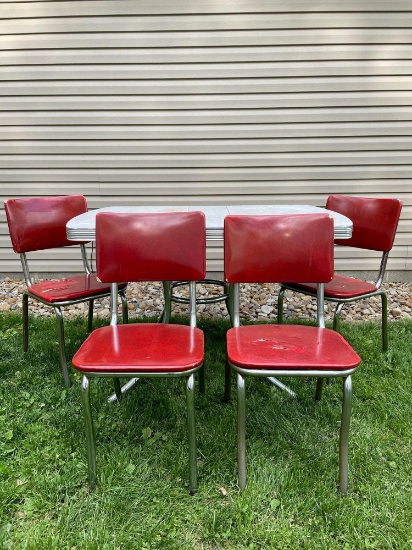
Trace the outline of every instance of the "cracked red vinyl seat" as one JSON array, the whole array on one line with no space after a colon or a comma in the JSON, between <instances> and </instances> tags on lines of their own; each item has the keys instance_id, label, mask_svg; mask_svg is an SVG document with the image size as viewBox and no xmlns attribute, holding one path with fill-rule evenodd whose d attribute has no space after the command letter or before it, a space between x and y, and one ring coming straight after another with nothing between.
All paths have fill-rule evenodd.
<instances>
[{"instance_id":1,"label":"cracked red vinyl seat","mask_svg":"<svg viewBox=\"0 0 412 550\"><path fill-rule=\"evenodd\" d=\"M99 213L96 218L96 237L97 271L99 279L112 285L112 298L117 296L117 282L125 278L129 281L190 281L190 324L135 323L128 325L117 325L117 300L112 300L110 326L97 329L88 337L73 358L72 365L83 374L82 387L82 398L86 429L89 475L89 482L94 483L96 479L96 457L90 401L90 377L112 377L115 381L116 396L118 400L131 383L142 377L172 377L181 376L186 378L189 443L189 487L192 494L197 488L197 478L194 395L194 375L200 369L201 390L203 391L204 336L202 331L196 327L196 281L204 279L206 260L206 238L205 217L202 212L150 213ZM135 377L121 388L119 378Z\"/></svg>"},{"instance_id":2,"label":"cracked red vinyl seat","mask_svg":"<svg viewBox=\"0 0 412 550\"><path fill-rule=\"evenodd\" d=\"M344 215L353 221L353 230L351 239L336 239L334 244L382 252L380 267L376 282L370 283L361 279L346 276L335 273L333 279L325 284L324 291L325 300L337 303L334 314L333 325L334 330L338 330L341 312L344 304L362 299L367 299L374 296L380 296L382 305L382 347L385 352L388 348L387 313L387 295L381 287L385 273L389 253L392 248L403 203L397 199L385 198L368 198L339 195L330 195L327 201L326 208ZM283 313L283 303L285 291L288 290L316 297L316 286L313 282L303 283L288 282L282 282L278 300L278 323L282 323Z\"/></svg>"},{"instance_id":3,"label":"cracked red vinyl seat","mask_svg":"<svg viewBox=\"0 0 412 550\"><path fill-rule=\"evenodd\" d=\"M98 281L95 273L92 273L88 262L85 247L86 242L77 242L69 241L66 236L66 224L71 218L88 211L85 197L81 195L49 196L33 198L11 199L5 200L5 208L13 250L20 255L24 275L27 287L23 295L23 341L24 351L28 350L28 298L39 301L45 305L53 307L56 315L57 323L60 361L66 387L71 385L65 348L63 317L61 308L85 301L89 301L88 331L92 331L93 307L95 299L110 295L110 285ZM84 274L37 282L31 278L27 253L53 249L80 244L83 263ZM122 283L119 288L123 306L123 320L127 323L127 306L125 294L127 283ZM50 271L58 271L57 265L54 268L52 252L50 253Z\"/></svg>"},{"instance_id":4,"label":"cracked red vinyl seat","mask_svg":"<svg viewBox=\"0 0 412 550\"><path fill-rule=\"evenodd\" d=\"M340 437L339 484L342 493L346 493L348 481L348 437L352 395L351 376L360 363L360 357L339 333L325 328L323 316L323 285L332 279L334 263L333 248L333 219L327 214L306 214L302 215L248 216L229 216L225 218L224 249L225 278L231 284L231 302L233 326L227 333L227 358L225 398L230 400L230 371L234 371L237 376L238 440L238 483L242 490L246 485L246 451L245 428L246 410L245 381L248 376L263 377L295 396L277 377L289 376L317 378L316 398L320 399L324 377L339 377L343 379L343 396ZM286 279L296 282L316 281L318 285L318 326L284 325L272 325L268 324L240 326L239 309L239 283L274 283Z\"/></svg>"}]
</instances>

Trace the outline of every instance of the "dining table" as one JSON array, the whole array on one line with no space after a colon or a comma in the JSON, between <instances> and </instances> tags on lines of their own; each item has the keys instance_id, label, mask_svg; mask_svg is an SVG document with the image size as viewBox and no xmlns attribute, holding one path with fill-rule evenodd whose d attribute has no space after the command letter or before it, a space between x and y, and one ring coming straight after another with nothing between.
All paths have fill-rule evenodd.
<instances>
[{"instance_id":1,"label":"dining table","mask_svg":"<svg viewBox=\"0 0 412 550\"><path fill-rule=\"evenodd\" d=\"M206 222L206 240L223 242L224 218L228 215L267 215L328 213L334 218L334 239L349 239L352 234L352 221L348 218L341 214L321 207L303 204L257 204L247 205L210 205L188 206L111 206L90 210L69 220L66 226L67 238L74 241L95 241L95 233L96 215L101 212L140 213L180 212L195 211L201 211L205 214Z\"/></svg>"}]
</instances>

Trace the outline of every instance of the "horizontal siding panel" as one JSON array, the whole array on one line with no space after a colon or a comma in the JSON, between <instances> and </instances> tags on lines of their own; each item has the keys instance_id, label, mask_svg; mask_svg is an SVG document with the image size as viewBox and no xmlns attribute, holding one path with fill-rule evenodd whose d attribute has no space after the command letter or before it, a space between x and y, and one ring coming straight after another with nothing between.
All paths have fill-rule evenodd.
<instances>
[{"instance_id":1,"label":"horizontal siding panel","mask_svg":"<svg viewBox=\"0 0 412 550\"><path fill-rule=\"evenodd\" d=\"M76 33L16 35L8 35L0 36L0 50L31 49L115 48L198 47L231 46L302 45L333 44L411 44L412 28L380 28L376 29L366 28L351 29L350 33L345 29L317 29L262 30L258 32L251 30L218 31L214 30L207 31L123 33ZM15 47L18 39L18 48Z\"/></svg>"},{"instance_id":2,"label":"horizontal siding panel","mask_svg":"<svg viewBox=\"0 0 412 550\"><path fill-rule=\"evenodd\" d=\"M93 111L108 111L115 110L119 111L162 110L236 109L311 108L373 107L380 106L412 106L412 90L400 91L353 92L282 94L222 94L163 96L109 96L97 97L81 96L9 97L0 97L0 111L80 111L84 110Z\"/></svg>"},{"instance_id":3,"label":"horizontal siding panel","mask_svg":"<svg viewBox=\"0 0 412 550\"><path fill-rule=\"evenodd\" d=\"M28 66L3 67L0 76L1 81L34 81L83 80L106 80L112 78L116 80L139 80L176 79L259 78L347 76L362 76L365 72L365 61L312 61L285 63L251 62L246 63L213 63L191 64L162 64L96 65ZM376 60L368 66L368 75L412 75L412 60ZM410 38L412 40L412 31Z\"/></svg>"},{"instance_id":4,"label":"horizontal siding panel","mask_svg":"<svg viewBox=\"0 0 412 550\"><path fill-rule=\"evenodd\" d=\"M307 192L308 180L298 181L268 175L268 179L254 180L245 178L244 180L238 178L233 181L211 180L200 182L191 180L160 183L156 181L133 181L129 183L125 183L114 176L110 183L102 183L99 188L102 196L112 196L115 188L117 197L124 196L128 197L134 194L144 197L169 195L184 196L190 194L190 196L198 196L208 199L216 195L216 202L222 202L226 196L231 196L228 202L236 202L236 197L242 190L243 202L254 203L258 194L262 194L301 193ZM341 184L333 182L333 192L342 194L357 193L370 193L372 186L366 180L364 184L359 180L342 179ZM326 182L310 179L309 180L319 193L323 192L328 195L331 191L331 178L325 177ZM411 179L395 180L393 185L395 193L407 193L411 185ZM394 181L387 178L383 178L380 185L373 186L373 190L382 193L387 189L388 181ZM285 198L281 201L285 203L296 202L296 198ZM258 203L265 199L258 199ZM301 197L298 202L303 202ZM218 196L222 197L219 201Z\"/></svg>"},{"instance_id":5,"label":"horizontal siding panel","mask_svg":"<svg viewBox=\"0 0 412 550\"><path fill-rule=\"evenodd\" d=\"M203 169L187 169L165 170L154 168L150 170L139 169L131 170L126 169L118 170L111 170L103 169L99 171L100 182L115 183L117 193L121 192L121 183L144 181L145 182L154 182L165 181L178 183L184 181L190 182L201 181L245 181L249 182L269 180L269 181L308 180L328 179L333 180L384 178L412 178L412 166L381 166L377 167L349 166L342 166L338 167L296 167L256 168L252 170L236 168L228 168L224 170L207 168ZM242 186L242 193L248 193L248 186ZM4 173L0 172L0 182ZM18 178L20 172L15 172ZM49 173L48 169L45 173Z\"/></svg>"},{"instance_id":6,"label":"horizontal siding panel","mask_svg":"<svg viewBox=\"0 0 412 550\"><path fill-rule=\"evenodd\" d=\"M236 181L180 182L166 183L150 182L134 182L130 185L102 184L94 184L82 182L58 182L58 186L53 182L17 182L11 179L1 183L2 194L5 198L17 196L43 196L57 194L61 195L77 193L89 196L100 196L109 197L116 190L117 198L111 200L121 200L123 204L131 200L127 195L133 191L133 197L145 204L155 196L158 203L162 196L184 203L189 192L193 195L195 202L199 202L199 196L207 197L211 195L216 197L215 204L221 203L226 200L230 203L239 202L236 196L240 186L243 182ZM328 195L332 193L339 194L384 195L389 187L393 196L399 198L407 196L410 189L410 180L406 179L391 180L386 178L381 180L345 180L341 182L319 181L314 182L319 197L323 192L323 198L314 205L323 206ZM287 181L287 188L282 182L271 180L267 181L250 181L247 189L243 194L243 202L261 203L266 195L270 203L281 200L283 204L308 202L313 203L313 198L308 196L308 181ZM408 200L412 203L412 198Z\"/></svg>"},{"instance_id":7,"label":"horizontal siding panel","mask_svg":"<svg viewBox=\"0 0 412 550\"><path fill-rule=\"evenodd\" d=\"M200 205L250 204L307 204L324 207L330 190L325 193L309 193L306 186L306 193L302 193L297 197L289 183L287 185L274 188L265 194L245 195L215 195L205 196L200 199L195 195L165 195L161 197L154 195L140 195L136 193L126 198L121 195L86 195L89 209L100 208L110 206L152 206L163 205L167 206L184 205L196 207ZM368 193L364 191L361 196L386 196L392 198L402 198L404 204L398 229L398 233L412 233L412 197L399 197L399 193ZM33 186L27 196L41 196L41 187ZM0 208L0 226L6 227L6 219L4 210ZM0 197L1 203L8 198L16 196L16 194L5 194ZM70 194L66 190L55 191L54 195ZM345 195L345 191L336 191Z\"/></svg>"},{"instance_id":8,"label":"horizontal siding panel","mask_svg":"<svg viewBox=\"0 0 412 550\"><path fill-rule=\"evenodd\" d=\"M412 26L412 17L410 12L368 13L352 13L343 11L338 14L329 12L317 13L241 13L206 15L175 15L171 18L169 14L153 16L112 16L98 17L93 16L83 17L68 17L53 19L47 17L34 19L33 17L0 20L0 33L9 35L36 34L52 33L100 33L111 32L133 33L138 32L209 31L212 27L221 31L230 30L252 30L256 31L288 29L326 29L349 28L353 29L369 27L375 28L403 28Z\"/></svg>"},{"instance_id":9,"label":"horizontal siding panel","mask_svg":"<svg viewBox=\"0 0 412 550\"><path fill-rule=\"evenodd\" d=\"M38 185L38 182L46 183L47 182L74 182L83 184L98 181L98 170L18 170L12 171L2 170L0 173L0 181L5 183L9 182L33 182L33 186Z\"/></svg>"},{"instance_id":10,"label":"horizontal siding panel","mask_svg":"<svg viewBox=\"0 0 412 550\"><path fill-rule=\"evenodd\" d=\"M42 252L36 252L28 253L27 257L31 268L32 259L34 262L39 261L44 261L49 263L49 265L54 265L55 262L64 261L70 261L77 264L77 269L82 268L82 261L80 251L77 247L68 247L66 248L57 248ZM21 266L19 256L15 254L10 246L6 252L3 259L7 261L13 261L17 258L21 270Z\"/></svg>"},{"instance_id":11,"label":"horizontal siding panel","mask_svg":"<svg viewBox=\"0 0 412 550\"><path fill-rule=\"evenodd\" d=\"M216 196L216 203L223 202L226 196L229 203L237 202L236 198L241 188L243 198L242 202L248 202L252 204L256 202L265 202L264 200L257 198L257 194L266 195L285 195L281 197L275 196L267 200L277 203L280 199L283 204L294 203L306 203L306 198L304 202L304 194L307 193L308 181L291 181L271 179L267 181L248 181L246 187L244 182L239 180L222 182L208 181L203 183L194 181L166 183L151 182L124 184L116 183L116 192L118 197L130 195L134 193L142 197L176 195L184 196L189 194L206 198ZM378 183L371 184L369 180L344 180L340 183L333 182L333 193L342 194L355 194L359 193L367 195L379 193L382 197L391 185L391 193L396 193L398 197L409 192L412 183L411 179L395 180L384 178ZM331 183L328 178L326 181L311 181L312 185L316 187L317 193L324 193L327 197L331 192ZM102 196L113 194L113 183L110 184L101 184L100 188ZM322 200L319 205L323 205L325 201ZM299 194L298 200L294 194Z\"/></svg>"},{"instance_id":12,"label":"horizontal siding panel","mask_svg":"<svg viewBox=\"0 0 412 550\"><path fill-rule=\"evenodd\" d=\"M99 112L87 111L67 112L3 112L0 118L0 125L5 126L19 126L84 125L91 126L100 124L105 125L178 125L239 124L264 124L277 123L282 124L328 122L363 121L372 122L395 121L412 121L412 106L383 107L326 109L319 108L313 109L250 109L221 111L217 110L191 111L161 111Z\"/></svg>"},{"instance_id":13,"label":"horizontal siding panel","mask_svg":"<svg viewBox=\"0 0 412 550\"><path fill-rule=\"evenodd\" d=\"M362 259L371 261L374 265L376 270L378 270L382 253L368 250L342 246L335 246L335 255L337 259L349 261L361 261ZM390 253L390 258L393 260L397 260L402 259L402 255L405 253L402 247L394 246Z\"/></svg>"},{"instance_id":14,"label":"horizontal siding panel","mask_svg":"<svg viewBox=\"0 0 412 550\"><path fill-rule=\"evenodd\" d=\"M73 140L30 140L0 141L0 150L3 155L22 155L29 152L33 155L78 155L93 155L162 154L201 154L205 155L216 153L292 153L317 152L322 153L338 151L346 152L351 151L373 151L377 154L381 152L398 151L412 151L412 136L388 136L382 137L371 137L367 136L363 138L349 137L338 138L334 137L325 138L253 139L207 139L186 140L182 139L166 140Z\"/></svg>"},{"instance_id":15,"label":"horizontal siding panel","mask_svg":"<svg viewBox=\"0 0 412 550\"><path fill-rule=\"evenodd\" d=\"M153 188L161 182L168 182L170 186L176 188L177 193L180 184L190 185L199 182L226 182L235 181L242 182L240 192L247 194L253 182L266 181L283 181L298 180L302 181L321 180L381 179L394 178L412 178L412 166L397 165L383 166L349 166L329 167L325 166L315 167L262 167L250 169L246 168L231 168L221 169L217 168L189 169L160 169L156 168L148 169L77 169L47 169L41 170L32 169L0 170L0 182L4 183L11 182L95 182L100 181L102 193L105 184L109 184L105 193L118 194L122 193L133 194L133 188L138 182L145 183L151 183ZM195 187L192 192L197 192Z\"/></svg>"},{"instance_id":16,"label":"horizontal siding panel","mask_svg":"<svg viewBox=\"0 0 412 550\"><path fill-rule=\"evenodd\" d=\"M22 82L0 82L0 95L15 96L74 95L91 95L95 96L108 95L153 95L200 94L222 94L244 93L299 93L306 92L391 91L412 90L411 76L376 76L360 75L356 77L344 76L337 77L297 78L242 79L236 78L219 80L214 78L197 81L185 80L129 81L125 80L75 81L62 82L56 81L44 82L40 81Z\"/></svg>"},{"instance_id":17,"label":"horizontal siding panel","mask_svg":"<svg viewBox=\"0 0 412 550\"><path fill-rule=\"evenodd\" d=\"M113 1L97 0L92 1L84 0L55 2L49 1L27 2L27 0L9 0L0 5L0 18L53 17L88 16L98 15L103 16L117 15L156 14L166 15L208 13L267 12L285 12L285 4L283 0L237 0L221 0L217 2L213 0L204 0L200 3L192 0L180 0L173 2L166 0L117 0ZM287 12L319 12L324 11L341 12L343 4L337 0L322 0L312 4L305 1L290 0L287 4ZM387 0L363 0L356 2L349 0L344 3L346 11L356 12L360 11L385 12L389 9ZM408 11L410 7L410 0L391 0L390 11Z\"/></svg>"},{"instance_id":18,"label":"horizontal siding panel","mask_svg":"<svg viewBox=\"0 0 412 550\"><path fill-rule=\"evenodd\" d=\"M178 168L206 168L225 167L232 168L261 167L316 166L398 165L405 165L412 164L412 151L377 151L365 152L353 151L341 153L269 153L209 154L145 155L141 154L129 155L88 155L84 154L66 155L6 155L0 154L0 168L12 169L31 168L110 168L116 165L122 166L122 168Z\"/></svg>"},{"instance_id":19,"label":"horizontal siding panel","mask_svg":"<svg viewBox=\"0 0 412 550\"><path fill-rule=\"evenodd\" d=\"M170 139L261 138L319 137L360 136L412 136L411 121L385 122L344 122L309 124L253 124L213 125L197 126L193 125L183 126L98 126L94 127L50 126L0 126L0 140L31 139L66 139L87 139L91 140L100 139L144 139L148 140L163 139Z\"/></svg>"},{"instance_id":20,"label":"horizontal siding panel","mask_svg":"<svg viewBox=\"0 0 412 550\"><path fill-rule=\"evenodd\" d=\"M1 182L1 190L5 197L34 196L61 195L79 194L88 195L99 194L100 188L99 183L91 183L87 181L78 181L73 178L70 182L70 176L66 177L68 181L49 182L40 176L35 182L21 182L12 177L7 180Z\"/></svg>"},{"instance_id":21,"label":"horizontal siding panel","mask_svg":"<svg viewBox=\"0 0 412 550\"><path fill-rule=\"evenodd\" d=\"M227 199L231 203L235 202L241 188L244 203L265 202L256 194L269 195L282 194L282 203L290 203L303 202L303 194L307 193L308 181L277 180L273 178L263 181L247 181L247 187L244 180L224 181L186 181L161 182L155 181L133 181L129 184L118 182L115 175L110 183L93 183L78 181L48 181L39 174L36 181L20 182L17 177L11 176L7 179L2 180L2 192L6 198L12 196L41 196L57 194L73 194L98 195L110 197L115 193L117 198L122 198L122 203L130 204L130 197L137 195L143 202L155 197L159 198L169 196L179 202L186 203L189 196L196 202L213 197L216 204L222 203ZM412 183L411 179L397 180L384 178L380 180L344 180L333 183L333 193L344 194L374 194L379 193L382 197L390 186L391 194L403 195L409 192ZM326 181L310 181L316 188L318 194L324 193L326 197L331 191L331 182L326 177ZM275 196L268 200L278 202L279 198ZM293 194L299 194L299 200ZM323 199L320 204L325 204Z\"/></svg>"},{"instance_id":22,"label":"horizontal siding panel","mask_svg":"<svg viewBox=\"0 0 412 550\"><path fill-rule=\"evenodd\" d=\"M412 44L372 44L341 45L327 44L329 45L282 46L256 46L252 48L239 46L235 47L202 47L167 49L163 48L122 48L120 57L116 48L97 50L90 49L44 50L22 50L16 51L10 50L0 51L0 65L52 65L117 64L120 60L122 64L151 63L161 64L214 62L223 63L233 62L294 61L313 61L358 60L368 63L373 60L393 59L397 60L404 59L409 61L412 57Z\"/></svg>"},{"instance_id":23,"label":"horizontal siding panel","mask_svg":"<svg viewBox=\"0 0 412 550\"><path fill-rule=\"evenodd\" d=\"M355 259L350 261L350 265L346 260L337 261L334 268L338 271L373 271L377 272L378 267L376 266L376 262L372 260L368 260L363 258ZM394 258L390 255L387 265L387 269L386 271L388 275L392 271L403 271L412 268L409 261L409 268L405 258Z\"/></svg>"},{"instance_id":24,"label":"horizontal siding panel","mask_svg":"<svg viewBox=\"0 0 412 550\"><path fill-rule=\"evenodd\" d=\"M305 193L298 197L287 194L287 187L283 188L284 194L279 189L279 194L273 193L268 194L244 195L212 195L200 197L195 195L166 196L160 197L155 195L141 196L134 194L126 198L120 195L88 197L88 205L90 209L101 208L109 206L121 206L127 203L129 206L152 206L163 205L167 206L178 205L199 206L200 204L209 206L227 204L310 204L316 206L324 206L326 201L327 195Z\"/></svg>"},{"instance_id":25,"label":"horizontal siding panel","mask_svg":"<svg viewBox=\"0 0 412 550\"><path fill-rule=\"evenodd\" d=\"M410 236L408 232L404 231L403 233L401 230L403 228L399 228L396 235L395 240L395 245L399 246L402 250L404 256L407 252L407 246L412 247L411 242ZM411 252L412 252L412 248L411 247Z\"/></svg>"}]
</instances>

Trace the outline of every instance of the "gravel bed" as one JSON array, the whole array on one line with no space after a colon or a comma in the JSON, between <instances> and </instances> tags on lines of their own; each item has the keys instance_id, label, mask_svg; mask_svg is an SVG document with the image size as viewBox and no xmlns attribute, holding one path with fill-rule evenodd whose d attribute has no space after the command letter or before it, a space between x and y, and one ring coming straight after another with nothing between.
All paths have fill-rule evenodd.
<instances>
[{"instance_id":1,"label":"gravel bed","mask_svg":"<svg viewBox=\"0 0 412 550\"><path fill-rule=\"evenodd\" d=\"M241 310L241 318L249 320L267 320L276 319L278 285L260 285L249 284L242 285ZM157 317L163 309L163 298L161 283L133 283L128 286L127 293L129 317ZM412 283L390 283L382 284L388 295L388 310L389 320L412 318ZM340 318L348 322L360 322L364 320L379 320L381 316L381 302L379 296L345 305ZM24 284L21 279L6 277L0 281L0 311L14 311L21 312ZM307 296L286 292L284 303L284 315L288 318L316 318L316 301ZM198 305L199 316L228 318L225 302ZM69 319L81 315L87 316L88 303L81 303L64 309L64 316ZM109 318L109 298L95 300L95 316L103 318ZM45 316L54 315L53 310L35 301L30 301L29 308L30 313ZM202 297L212 297L218 295L221 290L218 286L198 284L197 290ZM187 314L187 306L174 303L172 309L173 313ZM332 319L334 309L333 304L326 304L325 317L327 321ZM185 286L176 290L177 295L188 296Z\"/></svg>"}]
</instances>

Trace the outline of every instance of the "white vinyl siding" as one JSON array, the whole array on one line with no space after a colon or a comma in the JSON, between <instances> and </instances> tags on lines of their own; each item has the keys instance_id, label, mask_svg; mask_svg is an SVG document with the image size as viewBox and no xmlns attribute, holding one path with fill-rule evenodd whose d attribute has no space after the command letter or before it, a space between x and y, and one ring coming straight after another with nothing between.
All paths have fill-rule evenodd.
<instances>
[{"instance_id":1,"label":"white vinyl siding","mask_svg":"<svg viewBox=\"0 0 412 550\"><path fill-rule=\"evenodd\" d=\"M410 1L366 0L357 1L311 0L105 0L13 1L0 2L0 198L81 193L86 196L90 208L114 205L273 203L306 203L323 207L330 193L401 198L404 205L395 244L387 268L409 279L412 265L412 5ZM338 249L335 268L351 272L377 270L379 253ZM51 266L48 254L37 253L33 271L59 273L78 269L72 249L57 251ZM3 275L20 271L19 257L12 252L3 208L0 212L0 270ZM222 245L208 243L208 271L222 271Z\"/></svg>"}]
</instances>

